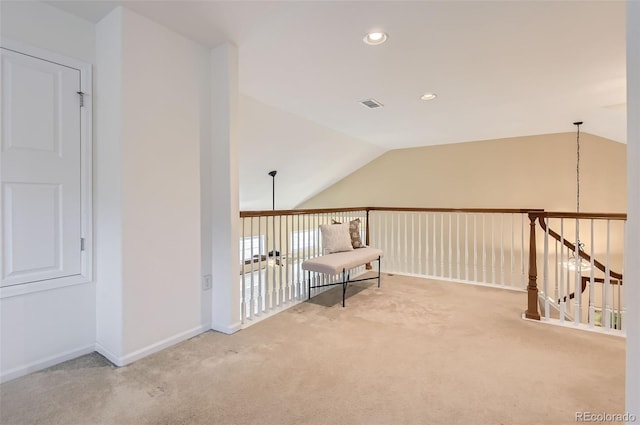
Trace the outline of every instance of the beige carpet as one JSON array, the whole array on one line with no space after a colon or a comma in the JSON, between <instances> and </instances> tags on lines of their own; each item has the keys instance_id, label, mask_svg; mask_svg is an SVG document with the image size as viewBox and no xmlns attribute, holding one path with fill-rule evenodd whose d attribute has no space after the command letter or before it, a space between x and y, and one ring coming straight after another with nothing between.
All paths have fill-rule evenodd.
<instances>
[{"instance_id":1,"label":"beige carpet","mask_svg":"<svg viewBox=\"0 0 640 425\"><path fill-rule=\"evenodd\" d=\"M340 289L335 289L231 336L209 332L128 366L116 369L97 354L89 355L2 385L0 404L1 424L328 424L480 424L574 424L576 411L624 413L624 339L528 322L520 319L526 294L466 285L395 276L384 276L381 290L366 281L350 288L346 308L339 307Z\"/></svg>"}]
</instances>

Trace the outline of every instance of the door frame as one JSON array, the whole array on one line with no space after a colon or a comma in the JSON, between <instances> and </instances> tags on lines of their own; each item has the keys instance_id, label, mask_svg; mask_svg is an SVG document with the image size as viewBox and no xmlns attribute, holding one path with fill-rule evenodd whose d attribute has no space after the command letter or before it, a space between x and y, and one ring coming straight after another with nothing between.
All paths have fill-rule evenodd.
<instances>
[{"instance_id":1,"label":"door frame","mask_svg":"<svg viewBox=\"0 0 640 425\"><path fill-rule=\"evenodd\" d=\"M84 249L81 253L81 273L77 275L15 285L0 288L0 299L36 292L54 289L74 285L88 283L93 281L93 246L92 177L93 118L92 107L93 101L92 68L91 64L12 40L5 38L0 38L0 48L26 55L75 69L80 72L80 86L84 96L84 105L80 111L80 122L81 132L80 136L81 162L80 166L81 174L81 236L84 240ZM2 210L2 199L0 199L0 213ZM0 67L0 82L2 77ZM0 121L0 133L2 123Z\"/></svg>"}]
</instances>

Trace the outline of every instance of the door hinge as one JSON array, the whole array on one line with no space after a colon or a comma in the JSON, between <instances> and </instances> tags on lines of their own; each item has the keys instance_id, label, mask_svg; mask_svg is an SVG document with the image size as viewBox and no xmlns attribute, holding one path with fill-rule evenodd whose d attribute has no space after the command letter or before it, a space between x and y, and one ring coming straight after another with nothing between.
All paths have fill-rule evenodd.
<instances>
[{"instance_id":1,"label":"door hinge","mask_svg":"<svg viewBox=\"0 0 640 425\"><path fill-rule=\"evenodd\" d=\"M84 97L85 93L80 91L77 92L77 93L80 97L80 107L84 107Z\"/></svg>"},{"instance_id":2,"label":"door hinge","mask_svg":"<svg viewBox=\"0 0 640 425\"><path fill-rule=\"evenodd\" d=\"M81 237L80 246L81 251L84 251L85 249L85 240L86 239L82 238Z\"/></svg>"}]
</instances>

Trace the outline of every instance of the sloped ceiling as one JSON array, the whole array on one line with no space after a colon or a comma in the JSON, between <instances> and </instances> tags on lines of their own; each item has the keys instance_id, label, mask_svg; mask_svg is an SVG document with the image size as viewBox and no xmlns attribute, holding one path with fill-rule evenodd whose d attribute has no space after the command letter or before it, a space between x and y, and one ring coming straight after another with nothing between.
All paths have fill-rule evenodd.
<instances>
[{"instance_id":1,"label":"sloped ceiling","mask_svg":"<svg viewBox=\"0 0 640 425\"><path fill-rule=\"evenodd\" d=\"M297 116L262 103L248 96L240 96L239 113L240 122L250 123L250 125L241 125L239 131L240 142L239 153L241 158L240 177L240 199L241 209L248 210L270 209L272 205L272 179L267 173L272 170L278 171L276 177L276 209L290 209L335 183L385 152L383 148L346 135Z\"/></svg>"},{"instance_id":2,"label":"sloped ceiling","mask_svg":"<svg viewBox=\"0 0 640 425\"><path fill-rule=\"evenodd\" d=\"M283 168L277 186L282 208L292 206L384 151L390 149L573 131L572 121L585 121L582 131L626 143L625 3L621 1L320 1L279 2L217 1L195 2L173 1L118 2L54 1L49 3L95 22L117 5L123 5L211 48L229 40L238 46L240 58L240 90L250 110L259 109L303 123L294 131L308 131L297 136L289 126L274 126L260 133L249 127L244 132L241 162L242 208L269 208L271 191L258 186L270 186L269 169ZM361 41L365 33L374 29L388 32L389 40L381 46L367 46ZM351 155L350 161L320 154L326 139L329 150L336 142ZM376 110L365 109L357 101L374 97L386 106ZM418 99L425 92L437 92L438 98L427 103ZM295 191L299 196L280 197Z\"/></svg>"}]
</instances>

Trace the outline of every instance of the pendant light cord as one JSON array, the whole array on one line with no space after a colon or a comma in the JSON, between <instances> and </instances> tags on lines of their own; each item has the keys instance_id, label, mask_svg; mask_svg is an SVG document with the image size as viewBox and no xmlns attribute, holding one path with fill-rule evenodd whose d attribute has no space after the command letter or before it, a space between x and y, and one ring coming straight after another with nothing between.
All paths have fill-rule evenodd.
<instances>
[{"instance_id":1,"label":"pendant light cord","mask_svg":"<svg viewBox=\"0 0 640 425\"><path fill-rule=\"evenodd\" d=\"M576 212L579 213L580 211L580 126L584 122L574 122L573 124L577 126L577 150L576 173Z\"/></svg>"},{"instance_id":2,"label":"pendant light cord","mask_svg":"<svg viewBox=\"0 0 640 425\"><path fill-rule=\"evenodd\" d=\"M577 205L576 208L576 212L579 213L580 211L580 145L579 141L580 133L580 129L578 125L577 136L577 155L576 174L576 178L577 196L576 201Z\"/></svg>"},{"instance_id":3,"label":"pendant light cord","mask_svg":"<svg viewBox=\"0 0 640 425\"><path fill-rule=\"evenodd\" d=\"M577 126L576 151L577 151L576 162L576 212L579 213L580 211L580 126L584 122L574 122L573 124ZM585 245L578 239L576 243L578 250L582 251Z\"/></svg>"}]
</instances>

